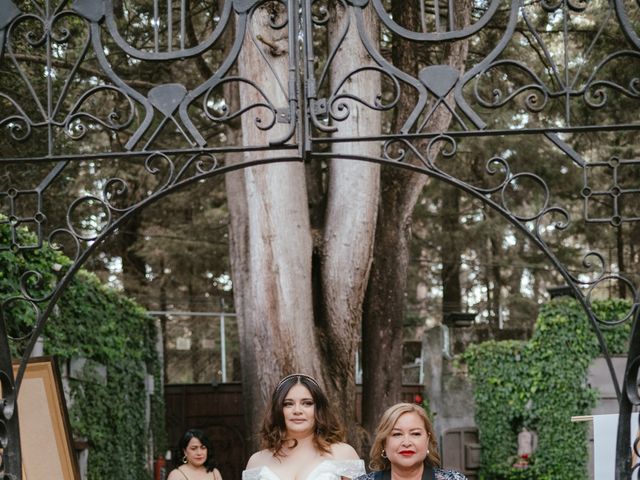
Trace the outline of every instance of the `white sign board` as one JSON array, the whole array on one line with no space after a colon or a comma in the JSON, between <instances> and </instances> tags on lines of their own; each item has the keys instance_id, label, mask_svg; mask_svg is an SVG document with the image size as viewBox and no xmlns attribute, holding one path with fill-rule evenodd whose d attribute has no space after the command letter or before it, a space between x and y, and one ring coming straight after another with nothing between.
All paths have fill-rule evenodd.
<instances>
[{"instance_id":1,"label":"white sign board","mask_svg":"<svg viewBox=\"0 0 640 480\"><path fill-rule=\"evenodd\" d=\"M608 414L606 415L593 415L593 422L594 444L594 478L598 480L615 480L615 466L618 414ZM638 413L633 413L631 421L631 441L635 441L638 436ZM638 473L637 471L632 475L632 480L638 480ZM640 461L637 457L634 460L634 464Z\"/></svg>"}]
</instances>

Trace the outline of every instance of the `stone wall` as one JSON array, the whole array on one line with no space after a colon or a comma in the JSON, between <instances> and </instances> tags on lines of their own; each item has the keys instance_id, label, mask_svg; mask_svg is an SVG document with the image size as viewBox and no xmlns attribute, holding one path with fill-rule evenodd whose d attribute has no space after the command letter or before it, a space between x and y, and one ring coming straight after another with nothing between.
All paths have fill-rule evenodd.
<instances>
[{"instance_id":1,"label":"stone wall","mask_svg":"<svg viewBox=\"0 0 640 480\"><path fill-rule=\"evenodd\" d=\"M530 337L530 331L523 329L508 329L491 332L485 325L475 325L467 327L451 327L440 325L426 331L423 338L423 351L425 395L429 398L431 410L435 413L435 428L440 437L445 430L453 428L475 427L473 395L470 381L465 370L455 367L453 360L454 356L465 351L468 345L481 343L490 339L499 340L515 339L526 340Z\"/></svg>"}]
</instances>

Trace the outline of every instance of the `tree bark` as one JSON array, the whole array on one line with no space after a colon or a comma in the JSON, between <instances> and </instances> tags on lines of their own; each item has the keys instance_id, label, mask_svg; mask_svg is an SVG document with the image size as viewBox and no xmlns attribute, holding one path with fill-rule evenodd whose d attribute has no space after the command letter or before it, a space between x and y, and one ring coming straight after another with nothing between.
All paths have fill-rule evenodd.
<instances>
[{"instance_id":1,"label":"tree bark","mask_svg":"<svg viewBox=\"0 0 640 480\"><path fill-rule=\"evenodd\" d=\"M493 312L493 322L490 322L491 331L494 335L500 328L500 317L501 293L505 282L502 274L501 261L504 255L501 243L501 238L496 238L496 235L492 233L489 240L490 244L490 256L491 274L493 286L492 291L492 301L489 309Z\"/></svg>"},{"instance_id":2,"label":"tree bark","mask_svg":"<svg viewBox=\"0 0 640 480\"><path fill-rule=\"evenodd\" d=\"M333 150L337 158L330 161L324 191L318 178L304 178L323 173L321 168L304 168L302 164L273 164L250 168L227 176L231 221L234 286L236 309L240 319L244 390L249 430L256 434L270 390L282 374L300 371L316 376L324 385L337 413L347 428L350 442L357 448L360 442L356 421L355 358L359 342L363 300L372 256L379 187L379 166L340 158L346 155L358 154L377 158L380 152L378 142L339 143ZM270 16L284 14L275 3L257 8L250 28L273 69L267 67L254 42L246 38L238 63L240 76L255 82L276 106L286 106L286 100L273 77L287 78L287 41L285 29L275 30L269 27ZM331 76L334 89L357 66L371 61L361 44L354 17L347 19L345 11L333 11L338 29L350 19L349 30L337 56ZM378 135L381 128L381 114L353 101L349 117L340 123L340 136ZM380 89L379 75L368 72L351 77L341 91L372 102ZM287 126L278 125L265 132L256 128L251 115L242 115L242 132L245 145L267 144L269 140L280 137ZM241 109L263 100L252 87L240 83ZM377 25L369 13L366 22L368 35L377 40ZM244 160L267 159L275 153L255 152L244 155ZM311 217L316 230L314 250L312 243ZM309 195L313 216L309 213Z\"/></svg>"},{"instance_id":3,"label":"tree bark","mask_svg":"<svg viewBox=\"0 0 640 480\"><path fill-rule=\"evenodd\" d=\"M312 247L303 163L279 163L248 168L230 176L227 181L230 205L241 198L240 204L231 207L233 242L235 303L240 322L245 410L251 434L256 432L272 389L281 375L299 370L318 377L321 370L320 354L314 331L311 285L311 259ZM288 41L285 29L275 30L269 27L273 14L281 20L286 13L281 4L266 4L257 8L238 60L239 75L254 81L277 108L287 106L287 101L275 78L286 79L288 64ZM242 133L245 143L268 145L269 141L281 137L289 126L276 123L271 129L264 131L256 127L254 117L262 117L263 124L269 122L270 111L258 109L242 117ZM240 102L242 108L264 101L258 90L249 85L240 83ZM244 153L244 161L271 158L279 153L274 151ZM264 41L255 43L249 37L252 33ZM262 50L273 70L266 63L258 48Z\"/></svg>"},{"instance_id":4,"label":"tree bark","mask_svg":"<svg viewBox=\"0 0 640 480\"><path fill-rule=\"evenodd\" d=\"M380 167L376 164L350 160L340 156L360 155L376 158L381 154L378 142L341 142L333 144L332 151L337 157L330 161L328 181L327 203L323 235L323 252L320 264L322 284L322 326L324 361L324 377L334 404L341 406L342 418L347 428L350 443L358 448L362 442L356 423L355 357L359 346L362 317L362 306L371 265L379 189ZM376 95L381 92L379 75L370 71L352 75L355 66L364 66L372 62L360 39L353 10L337 8L333 12L336 17L329 36L330 49L339 48L330 74L333 93L349 77L340 91L373 103ZM339 124L339 137L352 137L378 135L381 130L381 113L356 102L349 102L350 116ZM370 8L365 13L365 34L374 40L378 38L377 19ZM336 40L348 21L349 27L344 42L338 47Z\"/></svg>"},{"instance_id":5,"label":"tree bark","mask_svg":"<svg viewBox=\"0 0 640 480\"><path fill-rule=\"evenodd\" d=\"M258 371L254 368L257 364L256 352L249 340L255 337L255 327L247 320L248 302L253 297L249 289L249 236L247 196L244 171L240 170L226 174L225 181L229 213L229 239L231 271L233 282L233 296L240 341L241 377L243 388L244 416L247 435L245 442L250 451L255 451L259 447L255 433L255 426L260 424L263 411L261 410L262 404L257 399L257 394L251 386L259 384ZM238 85L234 83L226 83L224 87L224 96L230 111L239 111L240 102ZM226 132L228 143L232 145L240 145L242 140L241 121L237 118L229 123ZM243 162L243 154L238 152L230 152L225 155L225 162L231 166ZM235 35L229 35L230 40Z\"/></svg>"},{"instance_id":6,"label":"tree bark","mask_svg":"<svg viewBox=\"0 0 640 480\"><path fill-rule=\"evenodd\" d=\"M442 280L443 294L442 309L443 319L449 312L462 312L462 302L460 278L460 269L461 255L459 238L460 234L459 212L460 196L460 191L456 188L447 186L443 191L442 220L442 230L446 236L446 242L442 247Z\"/></svg>"},{"instance_id":7,"label":"tree bark","mask_svg":"<svg viewBox=\"0 0 640 480\"><path fill-rule=\"evenodd\" d=\"M427 176L398 169L384 173L381 183L381 199L376 230L374 254L370 280L365 301L365 321L363 325L363 400L362 411L364 428L371 434L385 409L400 399L402 380L402 331L407 273L409 261L411 232L411 216L419 195L427 180ZM394 39L392 56L394 63L401 70L417 77L419 66L416 60L415 47L411 42ZM392 5L393 18L400 24L413 31L420 31L419 9L412 4L396 0ZM467 41L458 41L448 47L441 62L461 71L467 56L468 46ZM401 93L400 102L393 131L397 131L416 105L414 92L405 87ZM430 131L445 131L450 122L451 113L441 108L436 113L426 128ZM471 11L468 0L455 1L455 11L460 13L455 25L468 25ZM415 144L420 152L426 152L426 142L420 140ZM451 105L452 99L450 93L446 99ZM408 161L418 162L414 157Z\"/></svg>"},{"instance_id":8,"label":"tree bark","mask_svg":"<svg viewBox=\"0 0 640 480\"><path fill-rule=\"evenodd\" d=\"M355 356L361 323L366 361L363 416L369 429L378 420L380 412L400 394L402 363L402 323L410 234L411 213L427 177L396 170L380 184L379 167L343 158L349 155L379 156L379 143L339 142L333 147L326 180L326 208L323 216L316 180L311 195L314 227L318 227L314 254L305 173L310 176L315 170L296 163L279 163L249 168L227 178L232 223L233 257L242 256L234 261L234 286L236 306L240 321L246 408L251 432L256 433L269 394L280 375L301 370L320 379L349 431L349 439L357 448L360 443L355 425ZM282 20L282 5L274 2L256 8L249 33L260 42L246 38L238 60L239 76L255 82L276 107L285 107L287 101L274 78L287 79L287 29L274 30L269 26ZM352 17L349 32L332 65L331 82L335 89L354 68L368 62ZM348 118L338 124L342 137L380 134L380 114L352 101ZM280 136L289 125L277 124L267 132L257 128L252 118L269 115L263 108L241 116L244 145L263 145ZM344 91L371 102L380 91L380 78L369 70L353 76L343 85ZM264 100L253 87L240 81L241 108ZM448 63L460 67L466 56L466 42L458 42L451 50ZM417 73L412 49L398 50L400 68ZM432 120L432 128L445 130L451 115L440 110ZM405 91L399 118L405 118L416 103ZM372 15L365 20L367 34L377 43L377 26ZM244 153L244 160L267 159L277 151ZM345 12L336 8L336 29L347 20ZM239 195L246 203L231 207ZM399 1L396 10L412 10ZM366 321L362 322L363 301ZM270 66L257 50L261 49Z\"/></svg>"},{"instance_id":9,"label":"tree bark","mask_svg":"<svg viewBox=\"0 0 640 480\"><path fill-rule=\"evenodd\" d=\"M387 407L399 401L402 383L402 353L404 304L411 233L411 211L426 180L425 176L415 175L402 171L396 171L384 176L382 180L382 199L379 209L374 251L374 257L365 305L365 312L362 332L363 392L363 403L362 407L363 425L366 431L372 434L381 415Z\"/></svg>"},{"instance_id":10,"label":"tree bark","mask_svg":"<svg viewBox=\"0 0 640 480\"><path fill-rule=\"evenodd\" d=\"M139 238L140 230L142 222L141 213L136 213L130 217L122 232L120 240L122 265L122 271L123 287L126 294L132 296L140 293L140 289L144 287L147 283L146 276L146 264L145 259L134 250L135 245Z\"/></svg>"}]
</instances>

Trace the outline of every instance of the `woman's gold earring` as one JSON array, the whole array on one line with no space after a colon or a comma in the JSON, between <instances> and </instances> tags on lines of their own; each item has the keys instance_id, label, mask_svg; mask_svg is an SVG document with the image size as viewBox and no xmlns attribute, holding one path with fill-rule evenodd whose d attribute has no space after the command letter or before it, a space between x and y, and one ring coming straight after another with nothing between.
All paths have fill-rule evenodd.
<instances>
[{"instance_id":1,"label":"woman's gold earring","mask_svg":"<svg viewBox=\"0 0 640 480\"><path fill-rule=\"evenodd\" d=\"M187 459L186 455L184 455L182 460L184 465L185 464L186 464L188 460Z\"/></svg>"},{"instance_id":2,"label":"woman's gold earring","mask_svg":"<svg viewBox=\"0 0 640 480\"><path fill-rule=\"evenodd\" d=\"M385 459L387 459L387 457L384 448L381 453L381 457Z\"/></svg>"}]
</instances>

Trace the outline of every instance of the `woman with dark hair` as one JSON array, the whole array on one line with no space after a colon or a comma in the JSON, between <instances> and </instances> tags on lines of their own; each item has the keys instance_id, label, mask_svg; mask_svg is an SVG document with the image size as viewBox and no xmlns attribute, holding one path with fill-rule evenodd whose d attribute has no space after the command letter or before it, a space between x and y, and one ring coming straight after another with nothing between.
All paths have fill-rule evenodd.
<instances>
[{"instance_id":1,"label":"woman with dark hair","mask_svg":"<svg viewBox=\"0 0 640 480\"><path fill-rule=\"evenodd\" d=\"M178 448L181 455L175 460L176 464L176 468L169 474L167 480L222 480L222 476L215 466L214 453L210 442L207 436L201 430L191 429L185 432L178 444Z\"/></svg>"},{"instance_id":2,"label":"woman with dark hair","mask_svg":"<svg viewBox=\"0 0 640 480\"><path fill-rule=\"evenodd\" d=\"M337 418L331 409L326 396L315 379L305 374L292 374L282 379L274 390L264 420L260 434L264 449L252 455L243 474L243 480L340 480L341 477L354 478L365 473L364 464L352 447L344 442L344 432Z\"/></svg>"},{"instance_id":3,"label":"woman with dark hair","mask_svg":"<svg viewBox=\"0 0 640 480\"><path fill-rule=\"evenodd\" d=\"M441 469L435 433L431 423L423 408L418 405L409 403L399 403L387 409L383 415L376 429L375 437L370 453L370 467L372 472L359 478L358 480L467 480L464 475L456 471Z\"/></svg>"}]
</instances>

